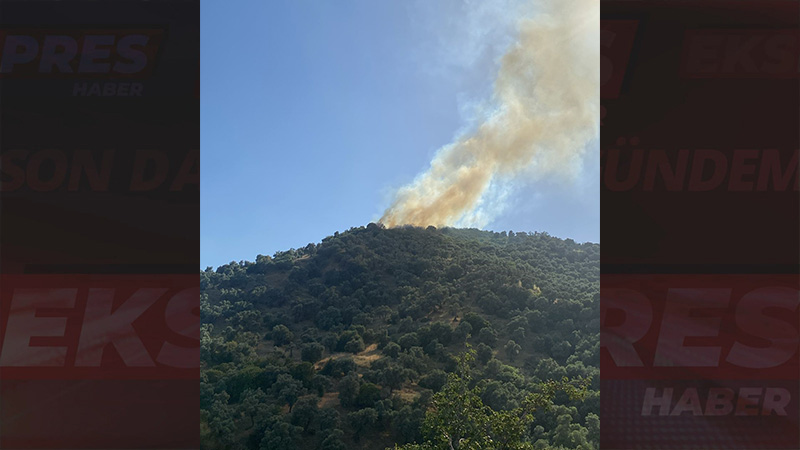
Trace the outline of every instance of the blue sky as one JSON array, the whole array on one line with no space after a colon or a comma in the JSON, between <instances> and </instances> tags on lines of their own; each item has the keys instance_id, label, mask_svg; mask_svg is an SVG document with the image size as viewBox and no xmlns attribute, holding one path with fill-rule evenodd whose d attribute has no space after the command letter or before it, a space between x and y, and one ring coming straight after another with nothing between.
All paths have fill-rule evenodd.
<instances>
[{"instance_id":1,"label":"blue sky","mask_svg":"<svg viewBox=\"0 0 800 450\"><path fill-rule=\"evenodd\" d=\"M397 189L426 169L435 151L452 140L474 123L474 108L489 97L500 57L514 37L515 21L526 6L517 1L482 2L448 1L266 1L245 0L237 2L201 2L201 127L201 267L214 266L317 242L328 235L378 219ZM552 180L517 184L506 209L485 227L492 230L539 231L574 240L599 242L599 174L597 151L588 151L582 174L575 180Z\"/></svg>"}]
</instances>

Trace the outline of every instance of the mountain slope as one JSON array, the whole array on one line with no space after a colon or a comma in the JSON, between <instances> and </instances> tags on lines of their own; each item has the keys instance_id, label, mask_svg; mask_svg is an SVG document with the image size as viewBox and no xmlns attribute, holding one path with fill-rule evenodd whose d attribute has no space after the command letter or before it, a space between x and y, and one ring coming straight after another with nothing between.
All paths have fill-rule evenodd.
<instances>
[{"instance_id":1,"label":"mountain slope","mask_svg":"<svg viewBox=\"0 0 800 450\"><path fill-rule=\"evenodd\" d=\"M399 228L388 229L372 224L329 236L319 244L257 258L255 262L234 263L201 272L203 448L330 449L353 448L376 449L421 439L420 425L433 393L443 386L447 373L456 369L456 357L470 345L477 350L475 377L484 403L496 410L515 408L539 380L593 376L589 397L581 403L557 396L555 411L539 412L525 439L540 446L596 449L598 428L599 304L599 245L558 239L543 233L496 233L471 229Z\"/></svg>"}]
</instances>

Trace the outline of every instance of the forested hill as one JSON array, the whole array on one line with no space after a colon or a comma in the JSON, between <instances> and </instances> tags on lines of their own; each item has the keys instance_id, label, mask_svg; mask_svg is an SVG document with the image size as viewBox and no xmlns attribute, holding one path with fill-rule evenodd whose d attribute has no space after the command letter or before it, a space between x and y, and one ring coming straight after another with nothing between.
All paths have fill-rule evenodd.
<instances>
[{"instance_id":1,"label":"forested hill","mask_svg":"<svg viewBox=\"0 0 800 450\"><path fill-rule=\"evenodd\" d=\"M202 357L201 394L203 449L379 449L427 439L422 424L434 393L440 391L468 346L477 351L471 380L484 404L496 411L517 409L540 382L550 379L593 377L588 396L582 402L557 394L554 409L535 411L535 421L524 430L523 440L538 448L596 449L599 436L599 245L559 239L544 233L489 232L472 229L398 228L388 229L372 224L325 238L320 244L256 258L255 262L233 263L201 272Z\"/></svg>"}]
</instances>

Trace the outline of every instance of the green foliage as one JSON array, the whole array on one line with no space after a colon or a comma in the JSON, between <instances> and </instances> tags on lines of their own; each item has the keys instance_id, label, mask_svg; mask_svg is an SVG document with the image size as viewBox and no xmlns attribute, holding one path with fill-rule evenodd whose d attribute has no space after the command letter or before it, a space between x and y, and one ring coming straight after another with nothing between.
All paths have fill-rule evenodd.
<instances>
[{"instance_id":1,"label":"green foliage","mask_svg":"<svg viewBox=\"0 0 800 450\"><path fill-rule=\"evenodd\" d=\"M347 448L346 444L342 440L344 433L341 429L333 428L329 434L321 441L320 450L346 450Z\"/></svg>"},{"instance_id":2,"label":"green foliage","mask_svg":"<svg viewBox=\"0 0 800 450\"><path fill-rule=\"evenodd\" d=\"M478 334L478 342L482 343L490 347L496 346L498 333L490 327L482 328Z\"/></svg>"},{"instance_id":3,"label":"green foliage","mask_svg":"<svg viewBox=\"0 0 800 450\"><path fill-rule=\"evenodd\" d=\"M393 358L397 358L401 350L401 347L397 343L391 342L384 347L383 352L384 354Z\"/></svg>"},{"instance_id":4,"label":"green foliage","mask_svg":"<svg viewBox=\"0 0 800 450\"><path fill-rule=\"evenodd\" d=\"M363 407L369 407L374 406L375 403L381 399L381 389L378 385L371 383L364 383L359 387L359 391L355 401L356 406Z\"/></svg>"},{"instance_id":5,"label":"green foliage","mask_svg":"<svg viewBox=\"0 0 800 450\"><path fill-rule=\"evenodd\" d=\"M421 377L419 381L419 386L435 391L439 391L444 385L447 381L447 373L441 370L436 369Z\"/></svg>"},{"instance_id":6,"label":"green foliage","mask_svg":"<svg viewBox=\"0 0 800 450\"><path fill-rule=\"evenodd\" d=\"M282 346L287 344L291 342L293 338L293 335L289 329L284 325L276 325L272 330L271 337L277 346Z\"/></svg>"},{"instance_id":7,"label":"green foliage","mask_svg":"<svg viewBox=\"0 0 800 450\"><path fill-rule=\"evenodd\" d=\"M514 361L517 356L521 351L521 346L513 340L509 340L504 347L504 349L509 360Z\"/></svg>"},{"instance_id":8,"label":"green foliage","mask_svg":"<svg viewBox=\"0 0 800 450\"><path fill-rule=\"evenodd\" d=\"M355 373L351 373L343 378L338 384L340 404L345 407L355 405L360 392L361 383L358 377Z\"/></svg>"},{"instance_id":9,"label":"green foliage","mask_svg":"<svg viewBox=\"0 0 800 450\"><path fill-rule=\"evenodd\" d=\"M526 396L522 406L509 410L497 411L485 405L481 399L481 390L479 386L471 387L471 364L474 359L474 351L469 351L460 358L458 372L449 375L447 383L434 397L423 423L423 433L426 439L420 444L408 444L395 449L410 450L424 449L437 450L524 450L533 448L530 442L526 442L524 438L526 431L534 421L533 413L539 410L551 410L557 392L564 392L570 399L577 400L585 397L590 380L577 380L571 381L566 378L558 382L551 380L537 384L535 391ZM556 437L559 445L580 445L586 443L585 439L576 441L571 429L556 428ZM559 426L569 426L568 420L559 417Z\"/></svg>"},{"instance_id":10,"label":"green foliage","mask_svg":"<svg viewBox=\"0 0 800 450\"><path fill-rule=\"evenodd\" d=\"M293 405L304 391L302 383L291 376L287 374L280 374L272 387L272 391L276 399L285 404L288 404L290 413L291 412Z\"/></svg>"},{"instance_id":11,"label":"green foliage","mask_svg":"<svg viewBox=\"0 0 800 450\"><path fill-rule=\"evenodd\" d=\"M348 420L354 431L354 440L358 441L363 431L367 429L376 423L378 419L378 414L375 409L367 407L348 414Z\"/></svg>"},{"instance_id":12,"label":"green foliage","mask_svg":"<svg viewBox=\"0 0 800 450\"><path fill-rule=\"evenodd\" d=\"M317 405L317 399L313 397L305 397L297 401L290 416L290 420L291 424L301 427L307 432L314 432L317 425L319 411Z\"/></svg>"},{"instance_id":13,"label":"green foliage","mask_svg":"<svg viewBox=\"0 0 800 450\"><path fill-rule=\"evenodd\" d=\"M316 342L312 342L303 345L301 352L301 358L305 361L312 363L319 361L322 357L324 350L324 346Z\"/></svg>"},{"instance_id":14,"label":"green foliage","mask_svg":"<svg viewBox=\"0 0 800 450\"><path fill-rule=\"evenodd\" d=\"M480 363L484 365L488 363L488 362L493 356L493 351L491 346L484 344L486 343L480 343L477 348L477 358Z\"/></svg>"},{"instance_id":15,"label":"green foliage","mask_svg":"<svg viewBox=\"0 0 800 450\"><path fill-rule=\"evenodd\" d=\"M419 345L419 338L417 333L407 333L400 337L398 343L403 350L406 350Z\"/></svg>"},{"instance_id":16,"label":"green foliage","mask_svg":"<svg viewBox=\"0 0 800 450\"><path fill-rule=\"evenodd\" d=\"M273 418L273 422L268 426L260 443L259 450L295 450L301 437L302 429L301 427L294 426L285 421Z\"/></svg>"},{"instance_id":17,"label":"green foliage","mask_svg":"<svg viewBox=\"0 0 800 450\"><path fill-rule=\"evenodd\" d=\"M463 342L471 335L473 328L470 322L462 321L456 328L453 333L453 337L459 342Z\"/></svg>"},{"instance_id":18,"label":"green foliage","mask_svg":"<svg viewBox=\"0 0 800 450\"><path fill-rule=\"evenodd\" d=\"M352 338L344 345L343 350L350 353L359 353L365 350L365 344L363 338L360 336L356 336Z\"/></svg>"},{"instance_id":19,"label":"green foliage","mask_svg":"<svg viewBox=\"0 0 800 450\"><path fill-rule=\"evenodd\" d=\"M440 448L443 443L466 449L523 448L596 449L599 436L599 397L597 382L586 385L584 400L563 393L575 384L548 380L596 378L599 371L598 318L599 245L558 239L543 233L497 233L475 230L401 227L389 230L375 224L326 237L321 243L201 271L201 447L212 450L233 449L363 450L405 445L409 448ZM465 367L462 353L472 344L477 365ZM458 422L466 415L475 420Z\"/></svg>"}]
</instances>

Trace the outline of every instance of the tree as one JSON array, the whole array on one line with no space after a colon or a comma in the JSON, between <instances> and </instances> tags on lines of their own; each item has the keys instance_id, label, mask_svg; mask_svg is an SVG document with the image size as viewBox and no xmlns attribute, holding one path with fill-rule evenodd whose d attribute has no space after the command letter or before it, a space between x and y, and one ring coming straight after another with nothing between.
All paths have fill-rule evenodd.
<instances>
[{"instance_id":1,"label":"tree","mask_svg":"<svg viewBox=\"0 0 800 450\"><path fill-rule=\"evenodd\" d=\"M318 414L318 418L320 429L324 432L331 430L337 429L340 425L339 420L339 413L335 409L331 408L324 408L319 410Z\"/></svg>"},{"instance_id":2,"label":"tree","mask_svg":"<svg viewBox=\"0 0 800 450\"><path fill-rule=\"evenodd\" d=\"M301 436L302 428L294 426L287 422L275 418L269 426L268 426L260 443L259 450L295 450L297 447L297 443Z\"/></svg>"},{"instance_id":3,"label":"tree","mask_svg":"<svg viewBox=\"0 0 800 450\"><path fill-rule=\"evenodd\" d=\"M331 385L331 381L327 376L319 374L314 374L311 380L310 385L310 389L314 390L318 397L323 397L326 391L328 391Z\"/></svg>"},{"instance_id":4,"label":"tree","mask_svg":"<svg viewBox=\"0 0 800 450\"><path fill-rule=\"evenodd\" d=\"M450 344L452 340L453 332L452 328L448 325L444 323L440 322L436 322L430 325L430 334L432 338L438 341L443 345L446 346Z\"/></svg>"},{"instance_id":5,"label":"tree","mask_svg":"<svg viewBox=\"0 0 800 450\"><path fill-rule=\"evenodd\" d=\"M226 390L234 402L239 401L246 390L257 388L261 384L259 383L264 377L265 373L265 369L252 365L247 365L239 371L228 378L225 384L226 386Z\"/></svg>"},{"instance_id":6,"label":"tree","mask_svg":"<svg viewBox=\"0 0 800 450\"><path fill-rule=\"evenodd\" d=\"M398 341L398 343L403 350L409 349L410 348L419 345L419 339L417 333L411 332L413 333L408 333L402 336Z\"/></svg>"},{"instance_id":7,"label":"tree","mask_svg":"<svg viewBox=\"0 0 800 450\"><path fill-rule=\"evenodd\" d=\"M304 344L301 350L301 359L311 363L315 363L321 359L324 351L324 346L316 342Z\"/></svg>"},{"instance_id":8,"label":"tree","mask_svg":"<svg viewBox=\"0 0 800 450\"><path fill-rule=\"evenodd\" d=\"M365 408L348 414L348 421L354 430L354 439L357 443L359 441L362 433L377 422L378 416L377 411L372 408Z\"/></svg>"},{"instance_id":9,"label":"tree","mask_svg":"<svg viewBox=\"0 0 800 450\"><path fill-rule=\"evenodd\" d=\"M333 429L328 432L326 436L322 441L320 445L320 450L347 450L347 446L343 443L341 439L344 435L343 431L339 429Z\"/></svg>"},{"instance_id":10,"label":"tree","mask_svg":"<svg viewBox=\"0 0 800 450\"><path fill-rule=\"evenodd\" d=\"M254 390L250 389L246 390L241 394L243 399L240 405L240 412L249 419L250 423L249 428L259 427L262 422L266 419L268 412L267 402L270 400L265 393L259 388Z\"/></svg>"},{"instance_id":11,"label":"tree","mask_svg":"<svg viewBox=\"0 0 800 450\"><path fill-rule=\"evenodd\" d=\"M365 348L365 344L361 336L357 335L351 339L345 344L344 349L347 352L354 353L354 354L362 352Z\"/></svg>"},{"instance_id":12,"label":"tree","mask_svg":"<svg viewBox=\"0 0 800 450\"><path fill-rule=\"evenodd\" d=\"M331 352L335 352L338 342L338 338L332 334L328 334L322 338L321 342L326 349Z\"/></svg>"},{"instance_id":13,"label":"tree","mask_svg":"<svg viewBox=\"0 0 800 450\"><path fill-rule=\"evenodd\" d=\"M372 407L376 402L380 400L381 395L381 391L380 387L372 383L363 383L359 388L359 392L355 402L357 406L364 407Z\"/></svg>"},{"instance_id":14,"label":"tree","mask_svg":"<svg viewBox=\"0 0 800 450\"><path fill-rule=\"evenodd\" d=\"M384 354L393 358L397 358L401 350L401 346L394 342L390 342L384 347L383 352Z\"/></svg>"},{"instance_id":15,"label":"tree","mask_svg":"<svg viewBox=\"0 0 800 450\"><path fill-rule=\"evenodd\" d=\"M558 425L553 432L553 440L554 444L565 447L570 448L588 449L589 445L587 438L588 430L580 425L572 422L572 417L568 412L557 416L557 421Z\"/></svg>"},{"instance_id":16,"label":"tree","mask_svg":"<svg viewBox=\"0 0 800 450\"><path fill-rule=\"evenodd\" d=\"M460 343L465 342L472 332L472 326L469 322L463 321L456 327L453 333L453 337Z\"/></svg>"},{"instance_id":17,"label":"tree","mask_svg":"<svg viewBox=\"0 0 800 450\"><path fill-rule=\"evenodd\" d=\"M487 364L489 360L493 357L493 351L491 347L483 343L480 343L477 348L477 355L478 361L482 364Z\"/></svg>"},{"instance_id":18,"label":"tree","mask_svg":"<svg viewBox=\"0 0 800 450\"><path fill-rule=\"evenodd\" d=\"M294 338L293 333L284 325L276 325L272 330L271 336L276 346L283 346L291 342Z\"/></svg>"},{"instance_id":19,"label":"tree","mask_svg":"<svg viewBox=\"0 0 800 450\"><path fill-rule=\"evenodd\" d=\"M276 381L272 388L273 392L278 399L289 406L289 411L291 412L293 406L299 397L303 392L303 387L301 382L294 379L290 374L282 374L278 376Z\"/></svg>"},{"instance_id":20,"label":"tree","mask_svg":"<svg viewBox=\"0 0 800 450\"><path fill-rule=\"evenodd\" d=\"M305 361L300 363L292 365L290 369L290 373L293 378L301 382L304 387L310 387L315 374L314 366L310 363Z\"/></svg>"},{"instance_id":21,"label":"tree","mask_svg":"<svg viewBox=\"0 0 800 450\"><path fill-rule=\"evenodd\" d=\"M419 381L419 386L436 391L440 390L444 385L447 381L447 375L444 371L436 369L430 372L422 377Z\"/></svg>"},{"instance_id":22,"label":"tree","mask_svg":"<svg viewBox=\"0 0 800 450\"><path fill-rule=\"evenodd\" d=\"M384 385L390 389L390 394L395 389L401 387L408 377L408 370L396 364L390 364L381 372L380 377Z\"/></svg>"},{"instance_id":23,"label":"tree","mask_svg":"<svg viewBox=\"0 0 800 450\"><path fill-rule=\"evenodd\" d=\"M555 344L552 348L551 353L554 358L559 361L565 361L572 352L572 345L567 341L562 341Z\"/></svg>"},{"instance_id":24,"label":"tree","mask_svg":"<svg viewBox=\"0 0 800 450\"><path fill-rule=\"evenodd\" d=\"M589 441L595 444L595 448L599 448L598 446L600 435L600 421L599 416L593 413L588 413L586 417L586 426L588 430L588 434L587 437Z\"/></svg>"},{"instance_id":25,"label":"tree","mask_svg":"<svg viewBox=\"0 0 800 450\"><path fill-rule=\"evenodd\" d=\"M406 404L403 408L393 414L392 422L392 426L399 442L404 443L413 442L421 439L421 428L424 418L424 410L417 408L413 408Z\"/></svg>"},{"instance_id":26,"label":"tree","mask_svg":"<svg viewBox=\"0 0 800 450\"><path fill-rule=\"evenodd\" d=\"M513 340L517 342L523 342L525 341L526 333L525 328L521 327L516 327L518 328L513 329L510 334Z\"/></svg>"},{"instance_id":27,"label":"tree","mask_svg":"<svg viewBox=\"0 0 800 450\"><path fill-rule=\"evenodd\" d=\"M478 341L487 345L490 347L494 347L497 341L497 332L493 329L489 327L483 327L478 334Z\"/></svg>"},{"instance_id":28,"label":"tree","mask_svg":"<svg viewBox=\"0 0 800 450\"><path fill-rule=\"evenodd\" d=\"M338 341L336 345L336 350L341 351L346 351L345 348L346 345L353 340L356 340L361 337L357 330L350 329L341 333L338 337Z\"/></svg>"},{"instance_id":29,"label":"tree","mask_svg":"<svg viewBox=\"0 0 800 450\"><path fill-rule=\"evenodd\" d=\"M390 317L393 311L392 310L389 306L385 305L380 305L382 306L377 307L373 312L374 315L380 319L380 320L385 321Z\"/></svg>"},{"instance_id":30,"label":"tree","mask_svg":"<svg viewBox=\"0 0 800 450\"><path fill-rule=\"evenodd\" d=\"M298 400L295 405L291 413L290 420L291 423L304 429L304 430L313 434L314 428L316 425L318 412L317 399L313 397L306 397Z\"/></svg>"},{"instance_id":31,"label":"tree","mask_svg":"<svg viewBox=\"0 0 800 450\"><path fill-rule=\"evenodd\" d=\"M495 411L483 404L480 397L480 388L476 386L471 388L471 364L474 359L474 352L470 350L460 358L458 373L449 374L448 381L440 392L434 396L432 406L426 414L423 426L424 444L408 444L398 448L405 450L518 450L531 449L530 444L523 441L524 434L533 420L533 413L538 410L552 408L553 399L558 391L564 391L571 399L578 400L585 395L589 380L570 381L566 379L559 382L551 381L540 383L537 391L529 394L521 407L506 411Z\"/></svg>"},{"instance_id":32,"label":"tree","mask_svg":"<svg viewBox=\"0 0 800 450\"><path fill-rule=\"evenodd\" d=\"M568 376L565 368L560 366L556 361L550 358L546 358L539 361L534 371L534 376L541 380L545 380L549 378L562 378Z\"/></svg>"},{"instance_id":33,"label":"tree","mask_svg":"<svg viewBox=\"0 0 800 450\"><path fill-rule=\"evenodd\" d=\"M208 425L215 439L224 445L232 445L235 441L235 436L236 426L233 419L233 409L228 403L230 396L224 391L215 395L210 410Z\"/></svg>"},{"instance_id":34,"label":"tree","mask_svg":"<svg viewBox=\"0 0 800 450\"><path fill-rule=\"evenodd\" d=\"M328 361L320 372L321 374L331 376L337 378L347 375L347 374L356 370L357 366L354 360L348 356L343 358L332 359Z\"/></svg>"},{"instance_id":35,"label":"tree","mask_svg":"<svg viewBox=\"0 0 800 450\"><path fill-rule=\"evenodd\" d=\"M475 333L479 332L481 329L490 325L488 321L482 316L473 312L469 312L464 317L464 321L469 323L471 326L471 332Z\"/></svg>"},{"instance_id":36,"label":"tree","mask_svg":"<svg viewBox=\"0 0 800 450\"><path fill-rule=\"evenodd\" d=\"M359 393L361 383L357 374L351 372L351 373L341 379L338 386L340 402L342 406L347 407L351 406L355 403Z\"/></svg>"},{"instance_id":37,"label":"tree","mask_svg":"<svg viewBox=\"0 0 800 450\"><path fill-rule=\"evenodd\" d=\"M521 346L513 340L509 340L504 348L507 356L511 361L515 361L514 360L521 350Z\"/></svg>"}]
</instances>

